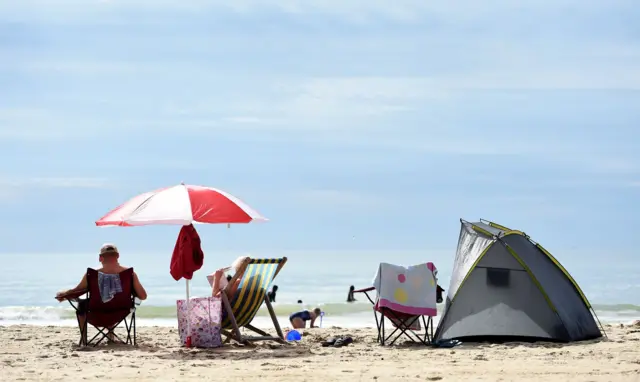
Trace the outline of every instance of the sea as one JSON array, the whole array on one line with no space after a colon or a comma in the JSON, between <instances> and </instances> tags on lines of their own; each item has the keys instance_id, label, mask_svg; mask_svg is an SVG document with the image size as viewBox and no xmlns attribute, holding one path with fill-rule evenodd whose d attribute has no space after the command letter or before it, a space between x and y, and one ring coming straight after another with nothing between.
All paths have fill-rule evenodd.
<instances>
[{"instance_id":1,"label":"sea","mask_svg":"<svg viewBox=\"0 0 640 382\"><path fill-rule=\"evenodd\" d=\"M447 290L455 254L450 250L430 251L288 251L256 253L227 253L207 249L203 267L195 273L190 283L190 297L211 296L211 288L205 277L217 269L230 265L240 254L258 257L287 257L288 261L273 283L279 287L274 308L282 326L288 326L288 314L304 309L319 307L324 311L321 324L325 327L336 326L346 328L375 326L371 304L364 295L356 295L358 301L351 303L346 302L349 287L363 288L371 286L379 262L409 265L432 261L438 269L438 283ZM0 254L3 271L0 280L0 325L14 325L18 324L71 326L76 324L73 310L67 302L59 303L53 298L57 291L74 287L80 280L87 267L99 268L97 253L35 253L13 254ZM640 263L632 261L588 261L575 254L566 257L555 255L576 280L592 304L601 323L629 323L640 318ZM142 326L177 326L176 300L186 298L186 280L175 281L169 274L171 251L152 253L121 253L121 265L133 266L148 293L148 299L142 302L137 312L137 325ZM254 320L254 326L270 327L268 313L264 305ZM437 307L441 315L443 306Z\"/></svg>"}]
</instances>

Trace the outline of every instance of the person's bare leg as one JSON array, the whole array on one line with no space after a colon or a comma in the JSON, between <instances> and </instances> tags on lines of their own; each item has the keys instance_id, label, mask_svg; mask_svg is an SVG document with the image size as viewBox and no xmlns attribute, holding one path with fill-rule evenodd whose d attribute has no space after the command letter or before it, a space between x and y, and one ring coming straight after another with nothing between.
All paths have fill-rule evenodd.
<instances>
[{"instance_id":1,"label":"person's bare leg","mask_svg":"<svg viewBox=\"0 0 640 382\"><path fill-rule=\"evenodd\" d=\"M110 328L110 331L107 336L109 342L114 343L123 343L123 341L121 341L113 331L114 329L115 331L116 326L114 326Z\"/></svg>"},{"instance_id":2,"label":"person's bare leg","mask_svg":"<svg viewBox=\"0 0 640 382\"><path fill-rule=\"evenodd\" d=\"M306 324L305 321L298 317L295 317L291 322L293 328L296 329L301 329L305 328Z\"/></svg>"}]
</instances>

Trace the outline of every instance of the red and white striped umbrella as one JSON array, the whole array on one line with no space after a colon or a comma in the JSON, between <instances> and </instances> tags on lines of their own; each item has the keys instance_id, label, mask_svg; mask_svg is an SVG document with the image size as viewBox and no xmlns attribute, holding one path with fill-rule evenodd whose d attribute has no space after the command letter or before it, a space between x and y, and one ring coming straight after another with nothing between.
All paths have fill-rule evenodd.
<instances>
[{"instance_id":1,"label":"red and white striped umbrella","mask_svg":"<svg viewBox=\"0 0 640 382\"><path fill-rule=\"evenodd\" d=\"M222 223L248 223L254 221L264 221L268 220L239 199L219 189L197 186L180 184L180 185L164 188L136 196L110 212L96 222L97 227L109 225L124 226L159 225L163 224L178 225L187 225L193 223L207 223L211 224Z\"/></svg>"}]
</instances>

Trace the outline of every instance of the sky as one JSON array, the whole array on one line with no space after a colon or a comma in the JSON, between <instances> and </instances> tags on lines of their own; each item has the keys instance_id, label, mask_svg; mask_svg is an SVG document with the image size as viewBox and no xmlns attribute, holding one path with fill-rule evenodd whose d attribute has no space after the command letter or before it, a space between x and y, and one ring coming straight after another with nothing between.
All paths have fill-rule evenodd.
<instances>
[{"instance_id":1,"label":"sky","mask_svg":"<svg viewBox=\"0 0 640 382\"><path fill-rule=\"evenodd\" d=\"M197 227L207 250L277 253L281 251L450 251L453 258L462 218L473 221L482 217L524 231L562 259L563 255L634 259L636 251L640 186L640 8L634 0L475 1L245 0L223 1L117 0L25 0L0 2L0 253L55 253L96 251L103 242L115 242L125 251L171 252L179 227L97 228L93 222L135 194L182 182L217 187L239 197L271 220L259 225Z\"/></svg>"}]
</instances>

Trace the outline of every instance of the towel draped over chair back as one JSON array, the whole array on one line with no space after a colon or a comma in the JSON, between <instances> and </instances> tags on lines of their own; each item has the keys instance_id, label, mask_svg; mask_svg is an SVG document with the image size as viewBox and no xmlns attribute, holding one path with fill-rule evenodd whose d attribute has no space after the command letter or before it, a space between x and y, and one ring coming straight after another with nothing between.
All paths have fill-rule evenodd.
<instances>
[{"instance_id":1,"label":"towel draped over chair back","mask_svg":"<svg viewBox=\"0 0 640 382\"><path fill-rule=\"evenodd\" d=\"M103 302L100 293L98 278L98 271L90 268L87 271L87 277L89 296L88 308L90 313L100 313L98 314L89 314L88 320L94 325L103 327L111 325L118 322L124 317L126 317L134 306L133 276L134 272L133 268L127 269L119 273L122 288L122 292L118 293L108 302Z\"/></svg>"}]
</instances>

